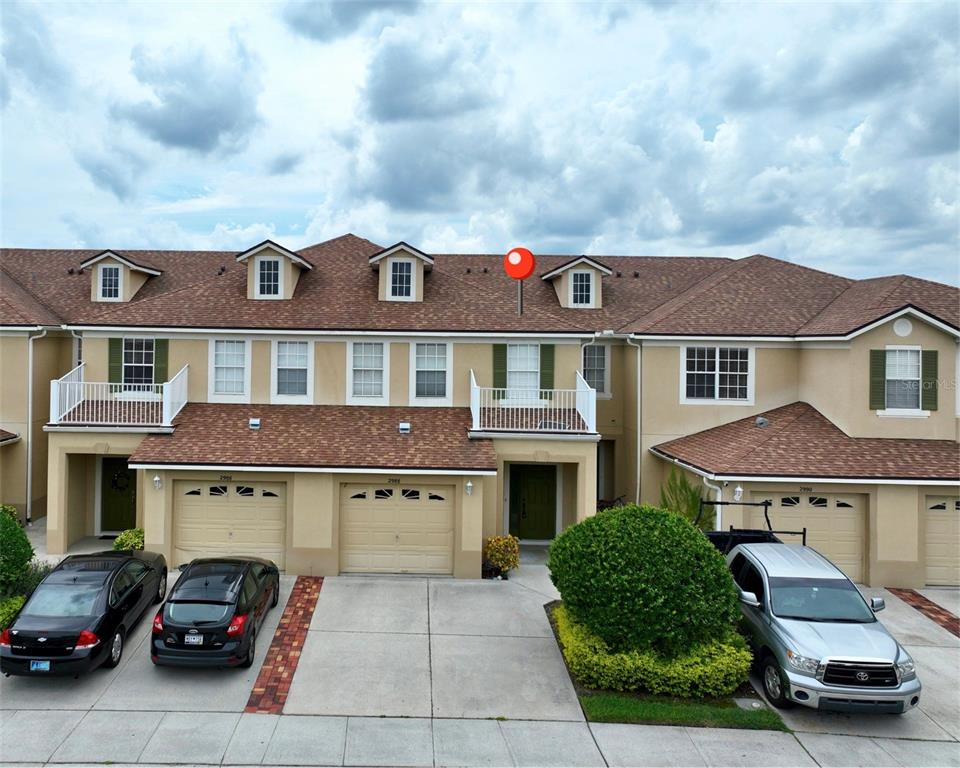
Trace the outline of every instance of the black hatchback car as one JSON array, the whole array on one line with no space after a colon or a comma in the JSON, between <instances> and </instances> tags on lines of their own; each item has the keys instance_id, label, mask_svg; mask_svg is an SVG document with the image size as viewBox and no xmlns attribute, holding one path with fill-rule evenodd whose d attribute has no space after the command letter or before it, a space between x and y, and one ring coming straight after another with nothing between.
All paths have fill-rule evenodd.
<instances>
[{"instance_id":1,"label":"black hatchback car","mask_svg":"<svg viewBox=\"0 0 960 768\"><path fill-rule=\"evenodd\" d=\"M272 561L249 557L195 559L184 570L166 602L154 617L151 656L153 664L183 666L252 666L255 654L257 633L269 609L277 605L279 600L279 570Z\"/></svg>"},{"instance_id":2,"label":"black hatchback car","mask_svg":"<svg viewBox=\"0 0 960 768\"><path fill-rule=\"evenodd\" d=\"M162 602L167 590L167 569L164 557L155 553L138 551L108 552L67 557L39 584L9 627L0 633L0 671L7 675L78 675L100 666L115 667L120 663L127 634L149 605Z\"/></svg>"}]
</instances>

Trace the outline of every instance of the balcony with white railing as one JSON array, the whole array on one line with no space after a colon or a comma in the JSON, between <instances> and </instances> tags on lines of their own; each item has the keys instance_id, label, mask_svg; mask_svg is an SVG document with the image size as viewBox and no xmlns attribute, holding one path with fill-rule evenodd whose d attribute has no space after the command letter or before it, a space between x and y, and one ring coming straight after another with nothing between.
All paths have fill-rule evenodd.
<instances>
[{"instance_id":1,"label":"balcony with white railing","mask_svg":"<svg viewBox=\"0 0 960 768\"><path fill-rule=\"evenodd\" d=\"M470 371L472 432L510 432L576 434L596 434L596 390L588 385L580 372L576 372L575 389L537 389L482 387L477 384L475 373Z\"/></svg>"},{"instance_id":2,"label":"balcony with white railing","mask_svg":"<svg viewBox=\"0 0 960 768\"><path fill-rule=\"evenodd\" d=\"M84 381L85 363L82 363L61 378L51 381L50 400L50 424L57 426L103 426L168 427L187 402L188 384L188 369L186 365L169 381L157 384L131 384Z\"/></svg>"}]
</instances>

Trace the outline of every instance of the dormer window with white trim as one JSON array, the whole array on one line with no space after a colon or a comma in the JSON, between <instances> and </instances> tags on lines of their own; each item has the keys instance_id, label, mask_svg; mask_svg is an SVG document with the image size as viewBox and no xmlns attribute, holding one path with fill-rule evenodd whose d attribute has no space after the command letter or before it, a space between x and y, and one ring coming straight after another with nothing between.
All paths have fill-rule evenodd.
<instances>
[{"instance_id":1,"label":"dormer window with white trim","mask_svg":"<svg viewBox=\"0 0 960 768\"><path fill-rule=\"evenodd\" d=\"M571 297L571 305L575 307L589 308L593 308L594 304L593 297L593 271L572 271L570 283Z\"/></svg>"},{"instance_id":2,"label":"dormer window with white trim","mask_svg":"<svg viewBox=\"0 0 960 768\"><path fill-rule=\"evenodd\" d=\"M394 300L413 300L415 294L414 287L414 266L412 261L408 259L390 259L390 298Z\"/></svg>"},{"instance_id":3,"label":"dormer window with white trim","mask_svg":"<svg viewBox=\"0 0 960 768\"><path fill-rule=\"evenodd\" d=\"M103 301L119 301L122 299L121 280L121 266L113 264L102 264L98 267L99 273L98 285L99 287L98 298Z\"/></svg>"},{"instance_id":4,"label":"dormer window with white trim","mask_svg":"<svg viewBox=\"0 0 960 768\"><path fill-rule=\"evenodd\" d=\"M257 257L256 262L257 287L256 294L257 298L264 298L269 299L282 297L281 284L281 266L279 258L269 257Z\"/></svg>"}]
</instances>

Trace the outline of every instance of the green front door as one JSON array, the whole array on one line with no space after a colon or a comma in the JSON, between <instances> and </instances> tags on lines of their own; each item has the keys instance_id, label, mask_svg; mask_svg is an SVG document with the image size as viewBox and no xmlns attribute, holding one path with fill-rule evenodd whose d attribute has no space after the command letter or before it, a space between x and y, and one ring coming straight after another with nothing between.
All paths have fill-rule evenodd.
<instances>
[{"instance_id":1,"label":"green front door","mask_svg":"<svg viewBox=\"0 0 960 768\"><path fill-rule=\"evenodd\" d=\"M534 540L551 540L556 534L556 465L523 465L513 464L510 469L510 525L511 533L523 539Z\"/></svg>"},{"instance_id":2,"label":"green front door","mask_svg":"<svg viewBox=\"0 0 960 768\"><path fill-rule=\"evenodd\" d=\"M101 497L101 520L100 527L102 532L117 532L136 527L136 471L129 469L125 457L102 457Z\"/></svg>"}]
</instances>

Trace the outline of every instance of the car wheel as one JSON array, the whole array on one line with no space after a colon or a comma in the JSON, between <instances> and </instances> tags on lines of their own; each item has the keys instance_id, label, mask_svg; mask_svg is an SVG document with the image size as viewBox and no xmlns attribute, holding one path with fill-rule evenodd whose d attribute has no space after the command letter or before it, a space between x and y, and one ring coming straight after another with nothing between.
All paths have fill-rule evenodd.
<instances>
[{"instance_id":1,"label":"car wheel","mask_svg":"<svg viewBox=\"0 0 960 768\"><path fill-rule=\"evenodd\" d=\"M783 674L774 656L766 656L761 665L761 677L764 693L769 702L777 709L787 709L792 707L793 703L786 697L787 689Z\"/></svg>"},{"instance_id":2,"label":"car wheel","mask_svg":"<svg viewBox=\"0 0 960 768\"><path fill-rule=\"evenodd\" d=\"M244 668L249 668L253 666L255 654L256 641L256 634L252 632L248 645L247 655L241 665Z\"/></svg>"},{"instance_id":3,"label":"car wheel","mask_svg":"<svg viewBox=\"0 0 960 768\"><path fill-rule=\"evenodd\" d=\"M157 592L154 599L154 604L162 603L165 597L167 589L167 571L165 568L160 575Z\"/></svg>"},{"instance_id":4,"label":"car wheel","mask_svg":"<svg viewBox=\"0 0 960 768\"><path fill-rule=\"evenodd\" d=\"M114 668L118 666L122 657L124 646L124 634L122 629L118 628L113 635L110 641L107 651L107 657L103 666L109 668Z\"/></svg>"},{"instance_id":5,"label":"car wheel","mask_svg":"<svg viewBox=\"0 0 960 768\"><path fill-rule=\"evenodd\" d=\"M277 606L279 602L279 581L278 579L274 586L272 599L271 606L272 608Z\"/></svg>"}]
</instances>

